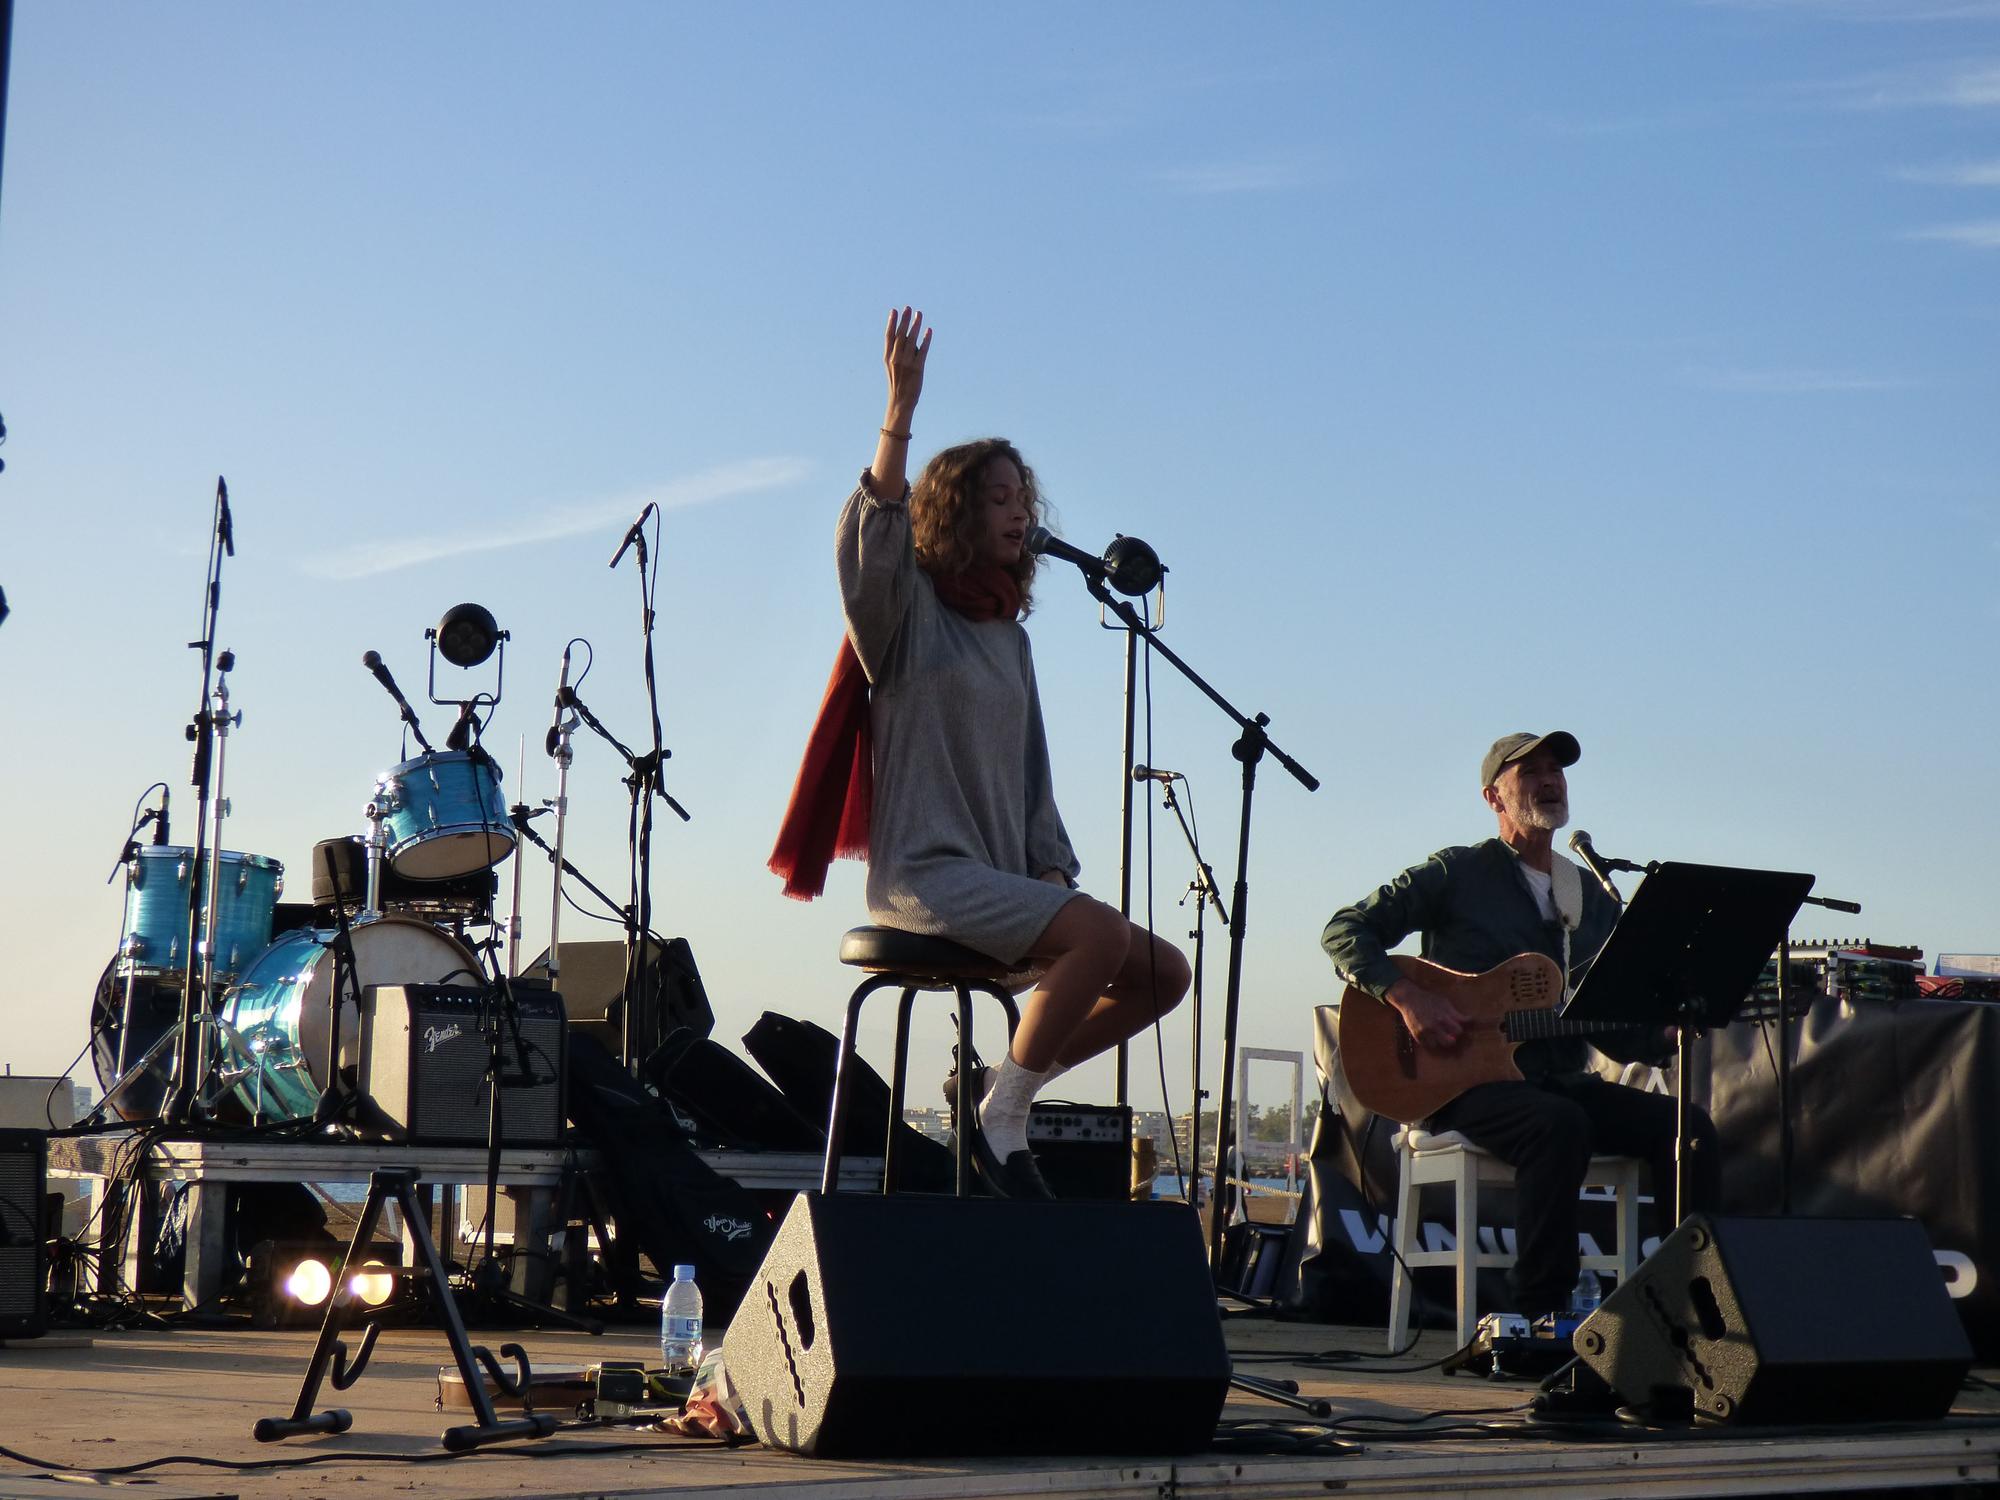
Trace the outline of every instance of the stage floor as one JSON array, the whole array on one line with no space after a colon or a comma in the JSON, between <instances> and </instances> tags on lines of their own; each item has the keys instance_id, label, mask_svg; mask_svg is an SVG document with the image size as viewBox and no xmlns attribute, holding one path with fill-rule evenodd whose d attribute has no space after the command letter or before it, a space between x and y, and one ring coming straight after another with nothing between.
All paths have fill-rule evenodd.
<instances>
[{"instance_id":1,"label":"stage floor","mask_svg":"<svg viewBox=\"0 0 2000 1500\"><path fill-rule=\"evenodd\" d=\"M1854 1493L1912 1486L2000 1486L2000 1395L1968 1385L1949 1421L1887 1428L1830 1427L1806 1432L1705 1431L1678 1435L1606 1428L1555 1436L1521 1425L1533 1386L1410 1368L1451 1352L1447 1334L1428 1334L1410 1359L1336 1364L1312 1358L1323 1351L1380 1349L1380 1331L1238 1318L1225 1325L1241 1373L1291 1376L1335 1407L1327 1425L1250 1397L1232 1396L1224 1422L1272 1424L1264 1453L1243 1444L1191 1458L1036 1459L1027 1433L1022 1458L954 1461L828 1462L616 1428L567 1430L544 1441L443 1458L439 1431L470 1416L435 1409L438 1367L450 1360L441 1332L411 1328L385 1333L363 1378L345 1393L324 1386L320 1405L348 1407L356 1420L348 1434L264 1446L250 1437L255 1418L290 1413L313 1334L200 1329L52 1337L0 1348L0 1445L51 1464L102 1470L180 1454L243 1463L316 1457L312 1467L230 1470L173 1463L133 1476L155 1500L194 1496L305 1497L419 1491L429 1496L696 1496L760 1484L794 1497L1183 1496L1412 1495L1590 1496ZM635 1326L595 1338L551 1331L473 1335L491 1348L516 1338L538 1368L649 1358L658 1348L652 1330ZM0 1458L0 1497L76 1494L76 1480ZM1357 1446L1351 1453L1314 1446L1321 1427Z\"/></svg>"}]
</instances>

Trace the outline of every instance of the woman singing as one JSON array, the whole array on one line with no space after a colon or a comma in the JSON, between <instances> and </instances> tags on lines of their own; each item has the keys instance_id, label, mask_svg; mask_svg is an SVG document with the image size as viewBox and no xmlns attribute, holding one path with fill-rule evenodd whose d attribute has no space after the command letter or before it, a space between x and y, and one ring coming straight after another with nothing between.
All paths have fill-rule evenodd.
<instances>
[{"instance_id":1,"label":"woman singing","mask_svg":"<svg viewBox=\"0 0 2000 1500\"><path fill-rule=\"evenodd\" d=\"M952 940L1010 966L1041 970L1006 1059L992 1073L977 1113L971 1145L975 1168L991 1190L1010 1197L1050 1197L1028 1148L1025 1123L1032 1098L1053 1078L1138 1032L1180 1001L1190 980L1180 952L1073 886L1079 867L1057 810L1029 640L1019 621L1028 611L1037 558L1023 546L1042 509L1035 477L1011 442L990 438L946 449L932 458L912 487L906 483L907 456L931 338L921 315L906 308L889 316L884 349L889 398L873 461L841 513L835 543L848 635L773 861L793 895L816 895L831 853L859 852L864 827L869 916L881 925ZM833 806L822 790L820 854L801 853L794 822L814 796L813 783L839 783ZM830 741L830 727L845 718L852 732Z\"/></svg>"}]
</instances>

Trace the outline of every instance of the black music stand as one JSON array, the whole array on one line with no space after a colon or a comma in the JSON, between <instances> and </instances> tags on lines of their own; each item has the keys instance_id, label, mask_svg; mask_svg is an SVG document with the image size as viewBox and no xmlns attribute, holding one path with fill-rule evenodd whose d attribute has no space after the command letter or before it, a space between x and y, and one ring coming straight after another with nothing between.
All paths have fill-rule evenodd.
<instances>
[{"instance_id":1,"label":"black music stand","mask_svg":"<svg viewBox=\"0 0 2000 1500\"><path fill-rule=\"evenodd\" d=\"M1684 1219L1689 1143L1687 1121L1692 1034L1728 1024L1741 1010L1815 880L1814 875L1668 862L1652 866L1580 985L1561 1010L1564 1018L1647 1026L1677 1026L1674 1224Z\"/></svg>"}]
</instances>

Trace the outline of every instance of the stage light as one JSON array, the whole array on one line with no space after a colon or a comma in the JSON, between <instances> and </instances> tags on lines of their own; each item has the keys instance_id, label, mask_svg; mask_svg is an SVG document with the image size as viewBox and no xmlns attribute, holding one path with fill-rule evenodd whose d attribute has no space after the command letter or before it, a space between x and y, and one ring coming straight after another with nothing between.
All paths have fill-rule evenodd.
<instances>
[{"instance_id":1,"label":"stage light","mask_svg":"<svg viewBox=\"0 0 2000 1500\"><path fill-rule=\"evenodd\" d=\"M381 1307L389 1301L395 1292L395 1273L380 1261L371 1259L347 1279L347 1285L351 1296L371 1307Z\"/></svg>"},{"instance_id":2,"label":"stage light","mask_svg":"<svg viewBox=\"0 0 2000 1500\"><path fill-rule=\"evenodd\" d=\"M491 656L499 643L507 638L507 633L500 630L492 613L474 602L457 604L447 611L430 635L436 642L438 651L454 666L470 668L481 664Z\"/></svg>"},{"instance_id":3,"label":"stage light","mask_svg":"<svg viewBox=\"0 0 2000 1500\"><path fill-rule=\"evenodd\" d=\"M295 1264L282 1283L287 1296L301 1305L315 1307L323 1303L331 1292L333 1284L331 1268L323 1261L309 1257Z\"/></svg>"}]
</instances>

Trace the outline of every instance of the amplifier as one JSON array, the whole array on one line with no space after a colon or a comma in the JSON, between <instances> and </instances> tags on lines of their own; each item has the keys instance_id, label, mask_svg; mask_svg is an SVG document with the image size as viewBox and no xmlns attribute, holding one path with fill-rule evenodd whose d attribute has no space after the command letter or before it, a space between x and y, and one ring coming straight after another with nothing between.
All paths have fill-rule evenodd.
<instances>
[{"instance_id":1,"label":"amplifier","mask_svg":"<svg viewBox=\"0 0 2000 1500\"><path fill-rule=\"evenodd\" d=\"M376 1121L413 1144L482 1145L487 1140L490 1090L487 1074L494 1028L503 1025L498 993L473 987L413 984L368 987L364 993L361 1022L362 1090L372 1100ZM525 1075L510 1031L502 1037L502 1145L519 1147L560 1145L565 1119L566 1028L561 998L545 987L516 980L511 982L519 1013L521 1041L528 1055Z\"/></svg>"},{"instance_id":2,"label":"amplifier","mask_svg":"<svg viewBox=\"0 0 2000 1500\"><path fill-rule=\"evenodd\" d=\"M1051 1101L1032 1105L1026 1131L1040 1170L1059 1199L1126 1200L1130 1198L1132 1113L1129 1107L1088 1105Z\"/></svg>"},{"instance_id":3,"label":"amplifier","mask_svg":"<svg viewBox=\"0 0 2000 1500\"><path fill-rule=\"evenodd\" d=\"M46 1139L40 1132L0 1129L0 1340L37 1337L45 1331L44 1285L46 1278L43 1213Z\"/></svg>"}]
</instances>

